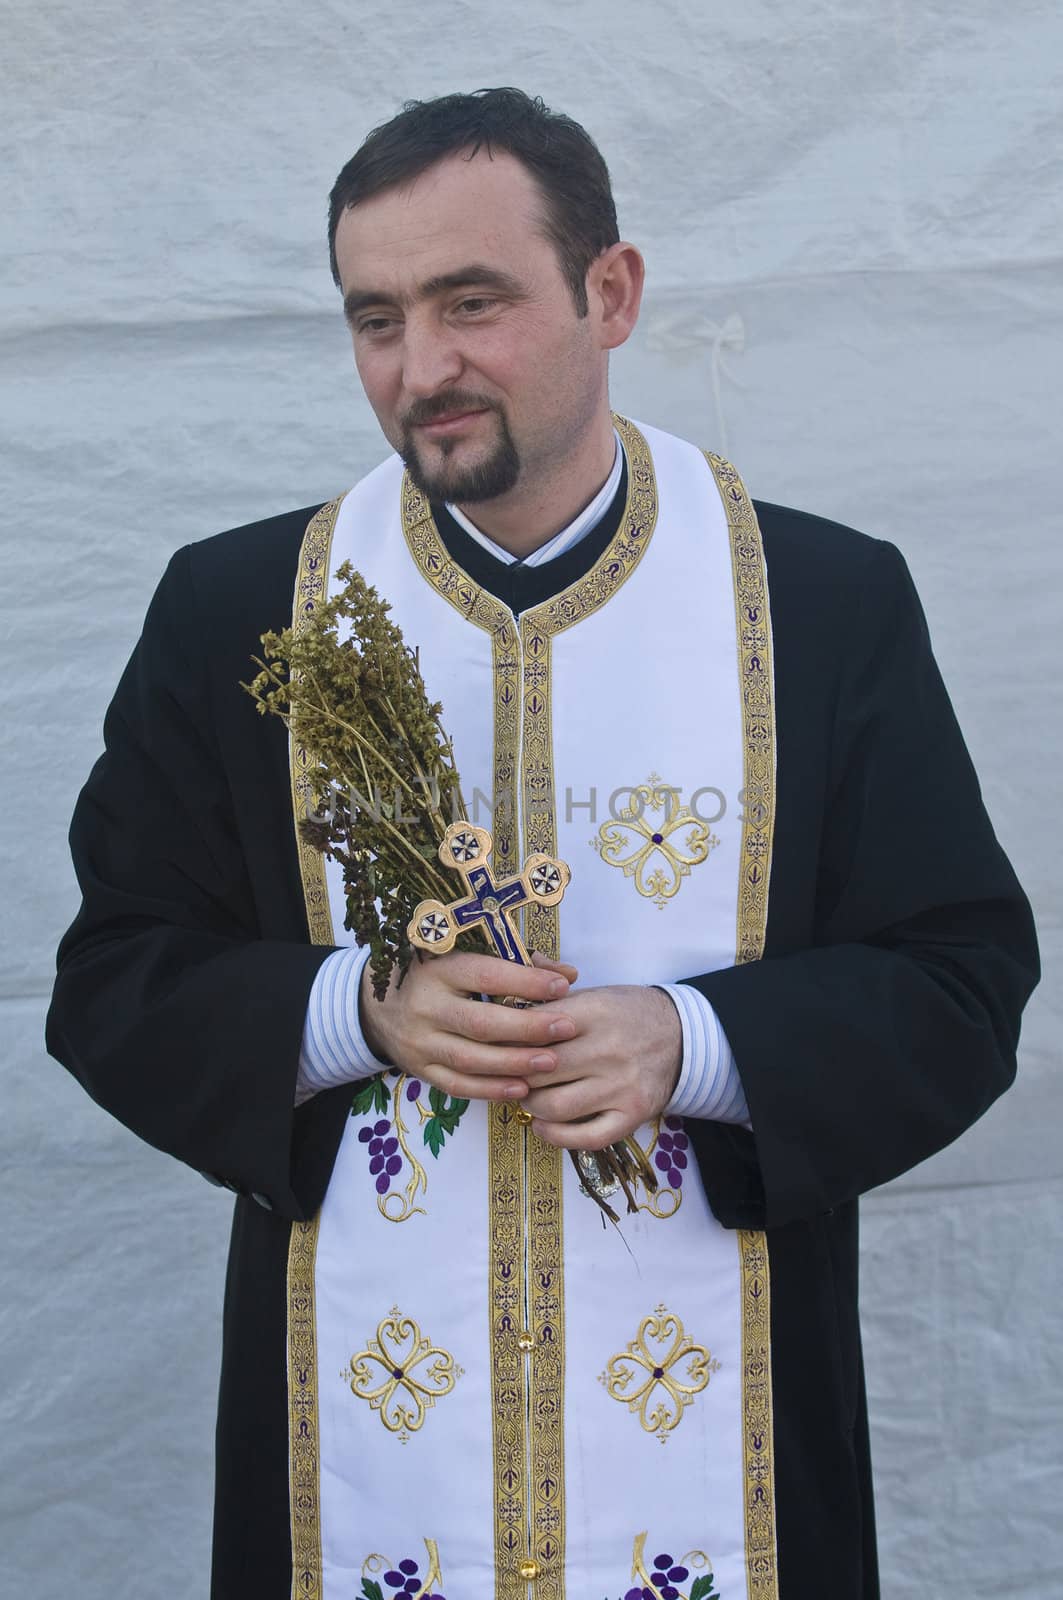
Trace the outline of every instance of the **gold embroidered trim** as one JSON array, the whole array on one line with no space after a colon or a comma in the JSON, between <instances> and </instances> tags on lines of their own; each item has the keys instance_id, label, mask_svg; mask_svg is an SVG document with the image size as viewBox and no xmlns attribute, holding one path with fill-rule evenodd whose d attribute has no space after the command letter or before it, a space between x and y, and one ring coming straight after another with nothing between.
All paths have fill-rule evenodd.
<instances>
[{"instance_id":1,"label":"gold embroidered trim","mask_svg":"<svg viewBox=\"0 0 1063 1600\"><path fill-rule=\"evenodd\" d=\"M327 888L324 857L298 835L298 824L316 805L314 766L308 751L292 740L290 757L294 824L296 828L296 844L311 944L333 944L334 938ZM336 520L343 496L320 508L308 525L300 552L293 603L292 627L296 634L304 630L317 602L326 595L331 547Z\"/></svg>"},{"instance_id":2,"label":"gold embroidered trim","mask_svg":"<svg viewBox=\"0 0 1063 1600\"><path fill-rule=\"evenodd\" d=\"M696 1396L704 1391L721 1364L704 1345L698 1344L687 1334L680 1319L662 1304L640 1322L637 1334L625 1351L611 1357L599 1379L611 1397L624 1404L637 1416L643 1429L665 1443Z\"/></svg>"},{"instance_id":3,"label":"gold embroidered trim","mask_svg":"<svg viewBox=\"0 0 1063 1600\"><path fill-rule=\"evenodd\" d=\"M534 1348L529 1418L530 1526L526 1532L528 1560L537 1564L536 1600L564 1600L565 1505L564 1490L564 1291L563 1268L563 1152L522 1128L527 1191L524 1219L528 1267L528 1322ZM521 782L523 855L526 860L534 851L556 856L555 782L553 756L550 633L538 623L539 612L520 618L523 695L522 735L519 752ZM530 904L524 908L524 937L527 947L555 959L560 954L559 907Z\"/></svg>"},{"instance_id":4,"label":"gold embroidered trim","mask_svg":"<svg viewBox=\"0 0 1063 1600\"><path fill-rule=\"evenodd\" d=\"M287 1309L290 1505L293 1600L321 1600L320 1476L315 1301L315 1265L320 1213L309 1221L291 1224L287 1274ZM300 838L297 824L313 801L314 785L309 754L290 740L290 763L293 824L310 944L330 944L334 941L323 857ZM298 633L326 591L332 539L342 497L323 506L309 522L300 551L293 600L292 626Z\"/></svg>"},{"instance_id":5,"label":"gold embroidered trim","mask_svg":"<svg viewBox=\"0 0 1063 1600\"><path fill-rule=\"evenodd\" d=\"M770 1286L767 1242L763 1232L740 1230L737 1235L741 1266L741 1293L746 1529L746 1563L749 1600L778 1600L774 1490L770 1309Z\"/></svg>"},{"instance_id":6,"label":"gold embroidered trim","mask_svg":"<svg viewBox=\"0 0 1063 1600\"><path fill-rule=\"evenodd\" d=\"M736 938L736 965L757 960L763 955L767 916L775 807L775 744L772 643L767 578L761 536L753 504L735 467L708 452L706 458L714 476L726 510L731 547L743 717L744 766L742 839Z\"/></svg>"},{"instance_id":7,"label":"gold embroidered trim","mask_svg":"<svg viewBox=\"0 0 1063 1600\"><path fill-rule=\"evenodd\" d=\"M500 607L502 613L492 630L492 653L494 708L493 714L492 865L496 878L515 875L520 866L517 834L518 810L517 806L521 707L520 656L515 624L511 614Z\"/></svg>"},{"instance_id":8,"label":"gold embroidered trim","mask_svg":"<svg viewBox=\"0 0 1063 1600\"><path fill-rule=\"evenodd\" d=\"M494 1313L492 1380L496 1483L496 1592L499 1600L524 1600L528 1584L521 1571L536 1566L536 1600L564 1600L564 1476L563 1443L564 1373L562 1195L562 1152L530 1134L516 1107L491 1106L490 1129L492 1219L491 1272ZM548 640L543 651L532 645L522 622L516 661L501 630L496 633L495 780L515 794L519 774L523 804L522 858L535 851L534 837L555 838ZM525 906L524 937L529 946L556 958L559 947L557 907ZM495 870L516 870L515 828L504 828L496 835ZM505 691L522 668L522 702L515 705ZM530 1364L521 1348L519 1326L527 1323ZM520 1292L515 1304L511 1291L519 1264ZM538 802L533 816L529 795ZM521 1323L512 1325L513 1309Z\"/></svg>"},{"instance_id":9,"label":"gold embroidered trim","mask_svg":"<svg viewBox=\"0 0 1063 1600\"><path fill-rule=\"evenodd\" d=\"M527 1553L527 1521L528 1469L526 1432L528 1365L518 1342L524 1323L526 1300L523 1220L527 1209L524 1155L525 1134L512 1105L492 1103L489 1108L490 1302L490 1335L494 1482L494 1532L497 1600L525 1600L527 1590L518 1577L517 1567Z\"/></svg>"},{"instance_id":10,"label":"gold embroidered trim","mask_svg":"<svg viewBox=\"0 0 1063 1600\"><path fill-rule=\"evenodd\" d=\"M287 1319L289 1431L289 1487L293 1600L320 1600L322 1562L320 1528L320 1472L317 1385L317 1350L314 1299L314 1272L320 1212L312 1220L291 1224L287 1276Z\"/></svg>"},{"instance_id":11,"label":"gold embroidered trim","mask_svg":"<svg viewBox=\"0 0 1063 1600\"><path fill-rule=\"evenodd\" d=\"M342 1375L356 1398L367 1401L371 1410L377 1412L385 1429L406 1443L412 1433L422 1429L428 1411L434 1408L436 1401L451 1392L464 1370L450 1353L434 1345L413 1319L405 1316L396 1305L379 1323L375 1337L368 1340L365 1348L351 1356L348 1373Z\"/></svg>"},{"instance_id":12,"label":"gold embroidered trim","mask_svg":"<svg viewBox=\"0 0 1063 1600\"><path fill-rule=\"evenodd\" d=\"M530 1332L532 1336L530 1428L531 1493L530 1557L541 1567L535 1589L536 1600L565 1600L564 1558L565 1552L564 1402L565 1361L562 1192L563 1152L522 1128L529 1177L527 1217L529 1274Z\"/></svg>"},{"instance_id":13,"label":"gold embroidered trim","mask_svg":"<svg viewBox=\"0 0 1063 1600\"><path fill-rule=\"evenodd\" d=\"M401 509L403 533L411 556L425 580L463 616L483 630L493 633L507 620L512 624L512 614L493 596L478 586L460 566L451 559L436 528L429 501L405 473L401 485Z\"/></svg>"},{"instance_id":14,"label":"gold embroidered trim","mask_svg":"<svg viewBox=\"0 0 1063 1600\"><path fill-rule=\"evenodd\" d=\"M556 857L556 819L552 727L552 656L550 635L535 622L536 612L522 617L519 625L523 674L523 711L520 759L523 850L526 856L534 852ZM524 935L526 947L557 960L560 948L558 908L528 904L524 909Z\"/></svg>"},{"instance_id":15,"label":"gold embroidered trim","mask_svg":"<svg viewBox=\"0 0 1063 1600\"><path fill-rule=\"evenodd\" d=\"M705 453L726 509L731 546L743 722L744 762L743 819L736 938L736 965L762 958L765 944L776 797L774 690L769 594L762 540L754 506L736 469L720 457ZM738 1234L741 1269L743 1363L743 1427L746 1483L746 1563L749 1600L778 1600L774 1491L769 1262L765 1233L742 1230Z\"/></svg>"},{"instance_id":16,"label":"gold embroidered trim","mask_svg":"<svg viewBox=\"0 0 1063 1600\"><path fill-rule=\"evenodd\" d=\"M636 569L651 539L658 517L658 497L651 453L642 433L624 417L614 413L613 420L624 446L628 469L627 497L624 511L615 536L590 571L572 585L525 615L526 621L549 637L567 629L595 612L617 592Z\"/></svg>"},{"instance_id":17,"label":"gold embroidered trim","mask_svg":"<svg viewBox=\"0 0 1063 1600\"><path fill-rule=\"evenodd\" d=\"M526 1531L525 1561L537 1564L536 1600L564 1600L565 1509L564 1470L564 1288L563 1271L562 1150L543 1142L525 1127L521 1129L527 1185L527 1204L524 1214L528 1268L529 1329L532 1341L529 1423L530 1486L530 1526ZM549 635L528 616L520 618L523 705L519 764L524 858L537 851L556 856L556 823L551 704L551 655ZM527 948L557 959L560 951L559 907L531 904L524 907L524 937Z\"/></svg>"},{"instance_id":18,"label":"gold embroidered trim","mask_svg":"<svg viewBox=\"0 0 1063 1600\"><path fill-rule=\"evenodd\" d=\"M658 510L656 482L649 448L638 428L616 413L612 418L624 446L629 473L625 509L613 539L588 574L525 616L547 638L562 631L595 612L614 595L638 565L654 531ZM427 582L471 623L493 634L513 614L480 586L451 558L435 526L428 498L415 487L407 472L402 480L401 499L403 533L412 557Z\"/></svg>"}]
</instances>

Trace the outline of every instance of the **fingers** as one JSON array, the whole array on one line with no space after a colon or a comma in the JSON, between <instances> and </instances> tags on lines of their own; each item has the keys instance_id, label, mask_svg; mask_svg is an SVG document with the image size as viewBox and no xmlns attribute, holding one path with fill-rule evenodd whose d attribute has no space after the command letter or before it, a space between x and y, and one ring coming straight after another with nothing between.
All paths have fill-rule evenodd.
<instances>
[{"instance_id":1,"label":"fingers","mask_svg":"<svg viewBox=\"0 0 1063 1600\"><path fill-rule=\"evenodd\" d=\"M570 1122L551 1122L535 1117L530 1126L531 1131L545 1142L560 1148L593 1151L600 1150L626 1137L639 1126L640 1122L613 1107L584 1121Z\"/></svg>"},{"instance_id":2,"label":"fingers","mask_svg":"<svg viewBox=\"0 0 1063 1600\"><path fill-rule=\"evenodd\" d=\"M485 1003L447 985L422 987L408 995L396 1020L390 1058L411 1073L428 1079L447 1093L464 1098L520 1098L528 1092L529 1086L557 1068L556 1045L574 1036L576 1026L564 1016L534 1008L522 1011Z\"/></svg>"},{"instance_id":3,"label":"fingers","mask_svg":"<svg viewBox=\"0 0 1063 1600\"><path fill-rule=\"evenodd\" d=\"M527 1080L515 1078L472 1076L436 1063L430 1063L420 1069L416 1075L452 1098L491 1101L522 1101L530 1090Z\"/></svg>"},{"instance_id":4,"label":"fingers","mask_svg":"<svg viewBox=\"0 0 1063 1600\"><path fill-rule=\"evenodd\" d=\"M573 1038L577 1031L575 1022L563 1013L535 1008L522 1009L484 1003L477 999L464 997L449 1007L441 1024L451 1031L471 1041L534 1046L548 1046Z\"/></svg>"},{"instance_id":5,"label":"fingers","mask_svg":"<svg viewBox=\"0 0 1063 1600\"><path fill-rule=\"evenodd\" d=\"M573 1126L582 1127L604 1115L614 1115L624 1121L627 1132L653 1119L658 1109L640 1086L627 1087L594 1075L556 1083L554 1074L535 1077L524 1107L538 1122L550 1127Z\"/></svg>"},{"instance_id":6,"label":"fingers","mask_svg":"<svg viewBox=\"0 0 1063 1600\"><path fill-rule=\"evenodd\" d=\"M541 1047L520 1048L472 1041L458 1033L442 1031L436 1028L422 1038L408 1070L419 1070L413 1063L419 1058L437 1067L469 1077L518 1078L529 1084L554 1070L557 1063L556 1054Z\"/></svg>"},{"instance_id":7,"label":"fingers","mask_svg":"<svg viewBox=\"0 0 1063 1600\"><path fill-rule=\"evenodd\" d=\"M367 1041L380 1059L392 1061L455 1097L499 1100L524 1098L532 1085L558 1069L557 1047L576 1037L578 1025L564 1013L559 1003L567 993L576 969L556 963L531 968L505 962L495 957L455 952L412 965L402 986L392 985L383 1004L365 998L360 1009ZM494 998L514 996L528 1003L522 1008L483 1003L480 994Z\"/></svg>"},{"instance_id":8,"label":"fingers","mask_svg":"<svg viewBox=\"0 0 1063 1600\"><path fill-rule=\"evenodd\" d=\"M582 1077L558 1084L556 1073L543 1077L536 1074L524 1107L536 1119L552 1124L567 1124L600 1115L607 1105L615 1105L617 1098L608 1085L598 1079Z\"/></svg>"},{"instance_id":9,"label":"fingers","mask_svg":"<svg viewBox=\"0 0 1063 1600\"><path fill-rule=\"evenodd\" d=\"M429 968L437 978L460 990L499 998L511 995L535 1004L563 998L568 992L571 980L567 975L576 969L556 964L528 967L487 955L475 955L455 952L432 961Z\"/></svg>"},{"instance_id":10,"label":"fingers","mask_svg":"<svg viewBox=\"0 0 1063 1600\"><path fill-rule=\"evenodd\" d=\"M574 984L578 978L578 969L570 964L548 957L537 951L533 951L530 956L535 967L540 970L554 972L566 977L570 984Z\"/></svg>"}]
</instances>

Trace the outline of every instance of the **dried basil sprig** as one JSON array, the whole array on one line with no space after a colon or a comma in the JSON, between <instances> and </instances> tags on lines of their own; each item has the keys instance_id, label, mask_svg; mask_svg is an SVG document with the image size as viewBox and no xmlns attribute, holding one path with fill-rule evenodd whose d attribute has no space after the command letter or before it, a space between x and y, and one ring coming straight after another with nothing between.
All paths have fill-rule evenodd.
<instances>
[{"instance_id":1,"label":"dried basil sprig","mask_svg":"<svg viewBox=\"0 0 1063 1600\"><path fill-rule=\"evenodd\" d=\"M299 823L300 835L316 850L342 864L346 908L345 925L361 947L369 946L373 995L383 1001L396 966L402 979L414 954L406 932L416 906L423 899L451 900L455 891L436 854L449 823L468 818L451 742L441 723L442 705L429 699L418 658L390 617L391 606L348 562L335 573L341 588L301 617L298 626L262 634L263 657L252 658L260 670L246 688L260 714L281 716L296 746L310 755L313 808ZM632 1186L640 1179L652 1193L658 1182L639 1147L627 1139L592 1155L571 1153L585 1190L615 1223L618 1217L597 1189L621 1186L630 1212L637 1208ZM482 925L473 931L493 954L494 949Z\"/></svg>"},{"instance_id":2,"label":"dried basil sprig","mask_svg":"<svg viewBox=\"0 0 1063 1600\"><path fill-rule=\"evenodd\" d=\"M311 846L342 864L346 904L345 924L361 946L369 946L374 995L383 1000L396 963L403 974L413 956L405 928L422 898L451 899L455 891L436 855L449 822L467 815L451 743L440 722L442 706L429 698L417 657L389 615L391 606L346 562L335 575L343 587L290 628L262 635L265 658L254 658L261 671L247 688L261 713L282 716L297 746L306 750L315 762L313 811L299 822L300 834Z\"/></svg>"}]
</instances>

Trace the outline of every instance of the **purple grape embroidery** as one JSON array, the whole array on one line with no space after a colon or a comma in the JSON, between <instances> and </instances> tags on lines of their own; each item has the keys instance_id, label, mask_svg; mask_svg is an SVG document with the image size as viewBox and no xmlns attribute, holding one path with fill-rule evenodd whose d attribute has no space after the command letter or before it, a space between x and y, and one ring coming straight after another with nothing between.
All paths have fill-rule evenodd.
<instances>
[{"instance_id":1,"label":"purple grape embroidery","mask_svg":"<svg viewBox=\"0 0 1063 1600\"><path fill-rule=\"evenodd\" d=\"M430 1557L429 1570L422 1580L418 1562L411 1558L402 1559L396 1567L383 1571L381 1582L367 1575L363 1568L362 1589L356 1600L408 1600L415 1595L421 1596L425 1584L441 1581L436 1548L433 1542L425 1541L429 1546ZM447 1600L440 1590L424 1591L423 1600ZM381 1558L373 1557L366 1564L375 1566Z\"/></svg>"},{"instance_id":2,"label":"purple grape embroidery","mask_svg":"<svg viewBox=\"0 0 1063 1600\"><path fill-rule=\"evenodd\" d=\"M392 1185L392 1181L402 1169L403 1161L398 1139L392 1132L390 1119L380 1118L371 1125L359 1129L358 1141L367 1147L369 1158L369 1174L374 1180L377 1193L381 1195L386 1194Z\"/></svg>"},{"instance_id":3,"label":"purple grape embroidery","mask_svg":"<svg viewBox=\"0 0 1063 1600\"><path fill-rule=\"evenodd\" d=\"M402 1112L406 1103L413 1105L417 1097L409 1092L416 1080L407 1081L396 1071L391 1074L392 1083L384 1073L358 1086L351 1105L351 1116L365 1118L356 1139L368 1158L368 1174L380 1208L390 1220L401 1221L421 1210L413 1201L427 1186L424 1170L410 1152Z\"/></svg>"},{"instance_id":4,"label":"purple grape embroidery","mask_svg":"<svg viewBox=\"0 0 1063 1600\"><path fill-rule=\"evenodd\" d=\"M639 1580L622 1594L621 1600L721 1600L707 1556L701 1551L692 1550L685 1557L675 1558L669 1553L663 1552L653 1558L652 1571L648 1571L642 1545L647 1535L641 1534L635 1543L632 1572ZM693 1576L693 1581L687 1590L686 1585ZM699 1568L695 1576L692 1567Z\"/></svg>"},{"instance_id":5,"label":"purple grape embroidery","mask_svg":"<svg viewBox=\"0 0 1063 1600\"><path fill-rule=\"evenodd\" d=\"M670 1188L677 1191L681 1188L684 1174L689 1162L689 1139L683 1128L682 1118L667 1115L662 1121L653 1163Z\"/></svg>"},{"instance_id":6,"label":"purple grape embroidery","mask_svg":"<svg viewBox=\"0 0 1063 1600\"><path fill-rule=\"evenodd\" d=\"M470 1102L464 1099L449 1097L433 1086L424 1096L425 1084L392 1068L390 1075L381 1074L359 1085L352 1099L351 1116L366 1118L357 1135L358 1142L366 1151L369 1173L381 1211L392 1221L402 1221L415 1214L423 1214L423 1207L414 1204L418 1196L427 1192L427 1175L410 1142L413 1136L404 1116L413 1116L415 1129L419 1121L422 1145L437 1160L448 1139L455 1133Z\"/></svg>"}]
</instances>

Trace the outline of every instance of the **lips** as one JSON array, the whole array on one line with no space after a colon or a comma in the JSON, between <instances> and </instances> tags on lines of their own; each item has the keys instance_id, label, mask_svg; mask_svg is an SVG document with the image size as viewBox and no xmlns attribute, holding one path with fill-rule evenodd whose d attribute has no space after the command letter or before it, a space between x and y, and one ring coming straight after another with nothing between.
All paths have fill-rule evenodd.
<instances>
[{"instance_id":1,"label":"lips","mask_svg":"<svg viewBox=\"0 0 1063 1600\"><path fill-rule=\"evenodd\" d=\"M486 413L483 409L476 409L459 412L415 425L419 431L432 435L444 434L458 430Z\"/></svg>"}]
</instances>

